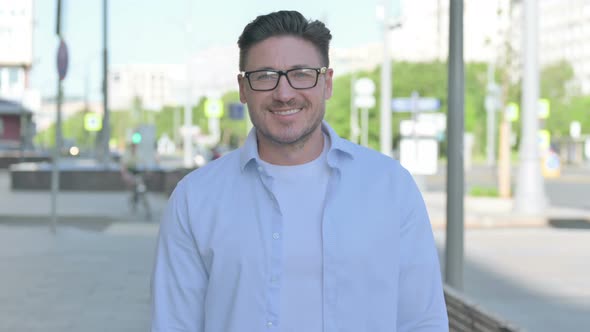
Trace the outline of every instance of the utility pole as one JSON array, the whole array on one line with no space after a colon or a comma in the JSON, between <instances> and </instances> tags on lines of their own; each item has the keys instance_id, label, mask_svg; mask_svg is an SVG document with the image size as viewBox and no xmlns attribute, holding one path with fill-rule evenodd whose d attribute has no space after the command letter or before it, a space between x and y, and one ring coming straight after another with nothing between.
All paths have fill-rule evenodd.
<instances>
[{"instance_id":1,"label":"utility pole","mask_svg":"<svg viewBox=\"0 0 590 332\"><path fill-rule=\"evenodd\" d=\"M384 0L383 3L383 60L381 70L381 80L380 127L380 149L382 153L388 156L391 156L392 148L392 125L391 106L392 86L390 48L390 0Z\"/></svg>"},{"instance_id":2,"label":"utility pole","mask_svg":"<svg viewBox=\"0 0 590 332\"><path fill-rule=\"evenodd\" d=\"M546 202L544 186L541 171L539 148L537 140L539 125L538 115L539 83L538 48L538 0L524 0L523 56L522 109L522 137L520 149L520 163L518 172L518 185L516 189L515 204L515 210L519 213L529 215L543 215Z\"/></svg>"},{"instance_id":3,"label":"utility pole","mask_svg":"<svg viewBox=\"0 0 590 332\"><path fill-rule=\"evenodd\" d=\"M186 49L186 80L185 84L186 90L184 112L184 128L185 128L183 140L184 166L186 168L190 168L194 166L193 153L193 146L192 141L193 137L192 124L193 121L192 116L192 104L191 100L192 96L191 57L192 48L190 46L192 43L191 36L192 28L191 24L192 12L191 0L187 0L187 14L185 27Z\"/></svg>"},{"instance_id":4,"label":"utility pole","mask_svg":"<svg viewBox=\"0 0 590 332\"><path fill-rule=\"evenodd\" d=\"M445 279L446 283L459 290L463 290L464 230L464 163L463 146L464 124L464 80L463 39L463 0L450 0L448 74L448 106L447 129L448 148L447 177L447 207Z\"/></svg>"},{"instance_id":5,"label":"utility pole","mask_svg":"<svg viewBox=\"0 0 590 332\"><path fill-rule=\"evenodd\" d=\"M498 110L500 102L499 97L500 90L498 85L495 81L495 67L494 60L490 60L488 65L487 78L488 82L487 87L487 95L485 101L485 105L487 117L487 131L486 146L487 162L488 166L494 166L496 162L496 150L495 146L496 132L496 113Z\"/></svg>"},{"instance_id":6,"label":"utility pole","mask_svg":"<svg viewBox=\"0 0 590 332\"><path fill-rule=\"evenodd\" d=\"M102 86L103 98L103 106L104 112L102 130L101 136L102 140L101 149L102 150L101 157L103 165L106 166L110 163L110 150L109 146L110 136L110 113L108 100L108 0L103 0L103 82Z\"/></svg>"},{"instance_id":7,"label":"utility pole","mask_svg":"<svg viewBox=\"0 0 590 332\"><path fill-rule=\"evenodd\" d=\"M62 0L57 0L56 28L56 34L59 40L59 45L57 57L57 66L58 78L57 87L56 110L55 139L55 144L53 154L51 178L51 219L50 230L54 235L57 231L57 224L58 220L57 211L57 199L59 191L60 173L60 154L63 143L62 132L62 114L63 92L63 81L67 74L69 59L67 46L64 40L62 32Z\"/></svg>"}]
</instances>

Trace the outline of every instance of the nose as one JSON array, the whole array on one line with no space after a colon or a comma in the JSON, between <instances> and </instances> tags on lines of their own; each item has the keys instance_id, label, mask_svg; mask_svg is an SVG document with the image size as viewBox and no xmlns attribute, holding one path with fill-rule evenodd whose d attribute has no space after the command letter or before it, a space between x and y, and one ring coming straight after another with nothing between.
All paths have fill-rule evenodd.
<instances>
[{"instance_id":1,"label":"nose","mask_svg":"<svg viewBox=\"0 0 590 332\"><path fill-rule=\"evenodd\" d=\"M293 99L296 93L295 89L292 88L287 79L286 75L280 75L277 87L273 91L273 98L279 101L283 102L287 102Z\"/></svg>"}]
</instances>

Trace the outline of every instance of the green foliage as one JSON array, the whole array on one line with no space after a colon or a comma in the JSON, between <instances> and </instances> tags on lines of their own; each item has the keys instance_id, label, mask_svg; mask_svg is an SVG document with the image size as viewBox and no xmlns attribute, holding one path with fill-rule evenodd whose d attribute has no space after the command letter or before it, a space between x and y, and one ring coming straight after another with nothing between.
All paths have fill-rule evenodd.
<instances>
[{"instance_id":1,"label":"green foliage","mask_svg":"<svg viewBox=\"0 0 590 332\"><path fill-rule=\"evenodd\" d=\"M495 187L475 186L473 186L469 191L469 196L480 197L497 197L499 196L498 189Z\"/></svg>"},{"instance_id":2,"label":"green foliage","mask_svg":"<svg viewBox=\"0 0 590 332\"><path fill-rule=\"evenodd\" d=\"M395 62L392 67L392 74L393 80L392 97L408 97L416 90L420 96L437 98L441 100L442 106L440 112L447 113L447 64L442 62L415 63L405 62ZM484 149L485 121L484 101L486 90L486 65L481 63L466 64L465 71L465 130L474 132L477 144L474 148L482 154ZM353 76L349 74L334 78L333 96L327 105L326 119L342 137L350 137L351 80ZM369 110L369 145L373 148L379 149L379 112L380 103L377 102L376 106ZM399 125L402 120L410 118L411 113L392 113L392 132L395 144L399 138ZM367 77L375 81L377 86L375 96L378 102L380 98L380 67L371 72L354 73L355 78Z\"/></svg>"},{"instance_id":3,"label":"green foliage","mask_svg":"<svg viewBox=\"0 0 590 332\"><path fill-rule=\"evenodd\" d=\"M568 135L570 121L575 120L582 122L582 128L590 128L590 97L576 97L566 98L565 84L573 77L573 71L567 62L561 62L543 69L541 86L542 96L550 98L552 106L551 117L544 123L554 136ZM447 63L435 61L422 63L394 62L392 66L392 97L408 97L416 90L423 97L434 97L441 100L441 112L447 113ZM375 149L379 149L380 67L372 71L357 72L336 77L333 81L333 96L327 103L325 117L338 134L346 138L350 137L351 80L355 78L368 77L376 83L376 106L369 110L369 145ZM484 154L485 144L486 117L484 105L487 81L487 64L479 63L467 63L465 67L465 130L475 135L474 157ZM111 112L111 136L121 143L127 141L131 129L141 123L156 123L158 138L165 134L172 138L179 135L174 135L175 117L178 125L184 124L184 110L183 106L173 107L166 106L159 112L151 112L143 109L140 100L136 100L129 110L119 110ZM231 91L222 96L225 108L225 115L220 121L222 133L222 144L234 144L243 142L247 134L247 119L235 120L229 118L229 104L240 103L238 91ZM65 139L74 139L81 147L92 147L96 138L83 130L83 110L64 121L63 131ZM204 113L204 98L192 110L194 124L199 126L204 133L208 133L208 121ZM500 81L504 83L504 90L508 96L507 101L520 100L520 84L508 84L506 72L500 70ZM395 146L399 138L399 125L402 120L410 118L410 113L392 113L392 128ZM53 145L54 135L54 126L37 135L36 141L46 146ZM518 132L521 124L515 124L512 129ZM445 151L444 141L441 150Z\"/></svg>"},{"instance_id":4,"label":"green foliage","mask_svg":"<svg viewBox=\"0 0 590 332\"><path fill-rule=\"evenodd\" d=\"M551 110L549 118L539 123L541 127L549 130L552 136L552 140L569 136L569 126L572 121L577 121L581 122L583 130L589 130L583 128L590 128L590 96L582 96L574 89L568 87L568 83L574 78L574 72L573 68L569 62L564 60L549 65L542 68L540 78L540 97L549 99ZM521 88L522 81L519 81L509 87L509 96L508 100L520 104L522 95ZM513 129L519 136L522 125L520 116L519 121L513 125Z\"/></svg>"},{"instance_id":5,"label":"green foliage","mask_svg":"<svg viewBox=\"0 0 590 332\"><path fill-rule=\"evenodd\" d=\"M567 94L566 87L568 82L574 78L574 72L570 63L565 60L544 67L541 72L540 92L542 97L549 99L553 102L557 102L563 100Z\"/></svg>"},{"instance_id":6,"label":"green foliage","mask_svg":"<svg viewBox=\"0 0 590 332\"><path fill-rule=\"evenodd\" d=\"M569 126L572 121L577 121L581 123L582 131L586 133L590 132L590 96L575 96L564 102L559 101L552 103L550 116L545 123L546 128L552 133L552 138L556 138L569 137Z\"/></svg>"}]
</instances>

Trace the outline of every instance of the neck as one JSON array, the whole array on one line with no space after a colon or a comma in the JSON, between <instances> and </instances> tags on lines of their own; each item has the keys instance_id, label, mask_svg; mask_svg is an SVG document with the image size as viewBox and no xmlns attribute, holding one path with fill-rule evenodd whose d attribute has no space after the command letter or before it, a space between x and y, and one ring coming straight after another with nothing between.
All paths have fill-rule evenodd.
<instances>
[{"instance_id":1,"label":"neck","mask_svg":"<svg viewBox=\"0 0 590 332\"><path fill-rule=\"evenodd\" d=\"M261 159L271 164L278 165L300 165L311 161L317 158L322 152L325 144L321 126L318 126L309 136L297 142L290 144L281 144L269 140L259 133L257 131L258 151Z\"/></svg>"}]
</instances>

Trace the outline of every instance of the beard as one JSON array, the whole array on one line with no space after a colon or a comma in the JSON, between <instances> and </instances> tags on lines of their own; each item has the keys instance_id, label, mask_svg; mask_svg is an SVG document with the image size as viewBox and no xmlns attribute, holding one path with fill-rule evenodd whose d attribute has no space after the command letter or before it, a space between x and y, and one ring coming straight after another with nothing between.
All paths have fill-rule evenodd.
<instances>
[{"instance_id":1,"label":"beard","mask_svg":"<svg viewBox=\"0 0 590 332\"><path fill-rule=\"evenodd\" d=\"M325 113L325 104L323 103L316 109L312 109L308 103L298 103L293 100L288 103L281 103L273 102L270 107L266 107L262 110L251 112L250 116L253 124L258 134L262 136L266 140L271 142L276 145L285 146L304 146L305 144L321 124ZM286 109L284 108L298 109L302 110L294 116L301 117L291 122L281 123L281 120L273 119L274 115L267 109Z\"/></svg>"}]
</instances>

